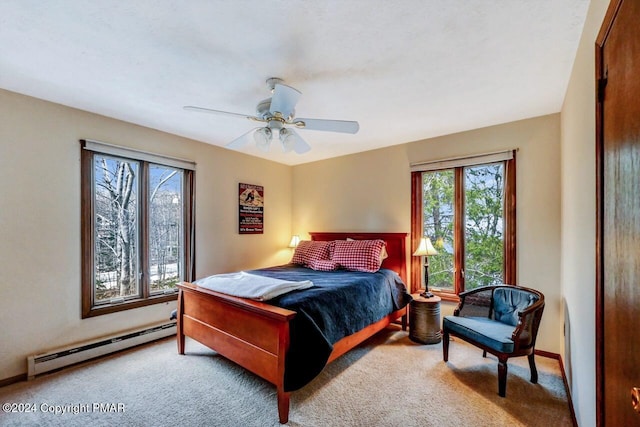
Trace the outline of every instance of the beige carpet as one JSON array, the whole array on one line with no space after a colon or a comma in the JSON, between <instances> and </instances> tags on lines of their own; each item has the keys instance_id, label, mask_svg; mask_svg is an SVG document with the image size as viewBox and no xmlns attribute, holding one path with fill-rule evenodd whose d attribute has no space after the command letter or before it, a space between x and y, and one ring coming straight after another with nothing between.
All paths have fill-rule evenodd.
<instances>
[{"instance_id":1,"label":"beige carpet","mask_svg":"<svg viewBox=\"0 0 640 427\"><path fill-rule=\"evenodd\" d=\"M482 351L459 341L451 341L449 363L442 362L442 345L418 345L409 340L406 332L389 328L332 363L311 383L291 395L290 426L571 426L571 418L557 360L538 357L539 384L530 384L526 358L510 360L506 399L497 396L497 363L494 357L482 358ZM186 356L177 355L175 339L161 341L25 382L0 389L0 403L27 403L37 410L30 413L0 413L0 425L77 426L278 426L275 388L194 341L187 339Z\"/></svg>"}]
</instances>

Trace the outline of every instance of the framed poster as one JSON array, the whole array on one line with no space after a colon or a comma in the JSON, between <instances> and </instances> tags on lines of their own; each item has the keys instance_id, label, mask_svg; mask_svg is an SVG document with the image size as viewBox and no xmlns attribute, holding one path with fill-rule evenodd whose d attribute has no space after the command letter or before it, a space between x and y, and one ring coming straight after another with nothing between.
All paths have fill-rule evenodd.
<instances>
[{"instance_id":1,"label":"framed poster","mask_svg":"<svg viewBox=\"0 0 640 427\"><path fill-rule=\"evenodd\" d=\"M240 183L239 186L239 234L262 234L264 225L264 190L262 186Z\"/></svg>"}]
</instances>

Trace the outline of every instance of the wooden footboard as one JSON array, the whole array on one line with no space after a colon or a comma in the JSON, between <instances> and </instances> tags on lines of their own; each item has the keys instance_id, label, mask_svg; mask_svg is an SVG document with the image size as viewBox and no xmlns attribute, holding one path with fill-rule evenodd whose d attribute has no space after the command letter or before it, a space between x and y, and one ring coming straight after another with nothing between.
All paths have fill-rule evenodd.
<instances>
[{"instance_id":1,"label":"wooden footboard","mask_svg":"<svg viewBox=\"0 0 640 427\"><path fill-rule=\"evenodd\" d=\"M184 282L179 287L177 337L179 354L184 354L185 346L185 336L189 336L275 385L277 389L279 417L282 424L288 421L289 402L289 393L284 391L284 380L285 358L289 345L289 322L297 314L293 311L251 300L231 296L200 288L192 284Z\"/></svg>"},{"instance_id":2,"label":"wooden footboard","mask_svg":"<svg viewBox=\"0 0 640 427\"><path fill-rule=\"evenodd\" d=\"M289 347L289 322L297 314L293 311L247 299L235 297L201 288L186 282L179 285L177 336L178 350L179 354L185 354L185 337L187 336L209 347L221 355L268 381L276 386L279 420L283 424L288 422L290 393L284 391L284 374L286 353ZM401 317L404 330L406 326L406 307L391 314L377 322L335 343L328 361L334 360Z\"/></svg>"}]
</instances>

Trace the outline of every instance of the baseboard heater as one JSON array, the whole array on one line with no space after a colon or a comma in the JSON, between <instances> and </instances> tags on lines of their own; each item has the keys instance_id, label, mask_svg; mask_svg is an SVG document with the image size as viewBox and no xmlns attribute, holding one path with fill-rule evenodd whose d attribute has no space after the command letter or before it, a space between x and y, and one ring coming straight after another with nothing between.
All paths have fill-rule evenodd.
<instances>
[{"instance_id":1,"label":"baseboard heater","mask_svg":"<svg viewBox=\"0 0 640 427\"><path fill-rule=\"evenodd\" d=\"M41 354L30 356L27 358L28 368L28 379L32 379L37 375L101 356L131 347L149 342L176 334L176 322L155 325L142 329L128 332L87 342L71 347L64 348Z\"/></svg>"}]
</instances>

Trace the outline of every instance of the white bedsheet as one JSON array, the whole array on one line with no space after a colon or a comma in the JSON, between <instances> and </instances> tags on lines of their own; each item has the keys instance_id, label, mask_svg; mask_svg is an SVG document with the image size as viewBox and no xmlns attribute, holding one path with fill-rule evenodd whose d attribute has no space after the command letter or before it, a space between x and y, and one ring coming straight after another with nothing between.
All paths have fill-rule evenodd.
<instances>
[{"instance_id":1,"label":"white bedsheet","mask_svg":"<svg viewBox=\"0 0 640 427\"><path fill-rule=\"evenodd\" d=\"M295 290L311 288L314 284L309 280L296 282L261 276L241 271L238 272L214 275L197 280L193 283L201 287L215 291L235 296L254 299L261 301L271 299L283 294Z\"/></svg>"}]
</instances>

